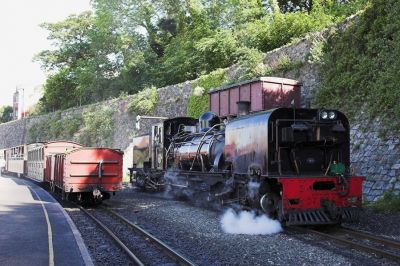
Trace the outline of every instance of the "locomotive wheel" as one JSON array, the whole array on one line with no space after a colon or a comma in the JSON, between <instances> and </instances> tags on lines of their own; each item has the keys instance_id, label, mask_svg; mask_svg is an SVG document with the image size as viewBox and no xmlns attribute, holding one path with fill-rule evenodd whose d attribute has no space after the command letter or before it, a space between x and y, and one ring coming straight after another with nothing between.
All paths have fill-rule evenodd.
<instances>
[{"instance_id":1,"label":"locomotive wheel","mask_svg":"<svg viewBox=\"0 0 400 266\"><path fill-rule=\"evenodd\" d=\"M273 193L266 193L261 197L260 201L260 205L263 211L271 218L278 218L278 213L279 197L277 194L272 192Z\"/></svg>"},{"instance_id":2,"label":"locomotive wheel","mask_svg":"<svg viewBox=\"0 0 400 266\"><path fill-rule=\"evenodd\" d=\"M212 186L211 185L211 189L209 193L207 201L215 201L222 205L223 205L225 200L229 199L231 194L232 194L232 189L228 186L222 183L217 183L216 185Z\"/></svg>"},{"instance_id":3,"label":"locomotive wheel","mask_svg":"<svg viewBox=\"0 0 400 266\"><path fill-rule=\"evenodd\" d=\"M136 187L140 189L141 191L145 191L146 189L146 176L141 174L137 174L135 180Z\"/></svg>"},{"instance_id":4,"label":"locomotive wheel","mask_svg":"<svg viewBox=\"0 0 400 266\"><path fill-rule=\"evenodd\" d=\"M286 222L285 221L285 215L283 214L283 210L282 201L280 198L277 203L277 219L282 223Z\"/></svg>"}]
</instances>

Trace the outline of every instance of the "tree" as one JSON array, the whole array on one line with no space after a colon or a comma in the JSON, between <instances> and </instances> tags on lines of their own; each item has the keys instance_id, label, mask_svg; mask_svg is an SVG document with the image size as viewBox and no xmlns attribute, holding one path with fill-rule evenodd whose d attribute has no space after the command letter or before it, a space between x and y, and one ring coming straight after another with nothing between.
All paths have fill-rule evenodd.
<instances>
[{"instance_id":1,"label":"tree","mask_svg":"<svg viewBox=\"0 0 400 266\"><path fill-rule=\"evenodd\" d=\"M43 51L35 57L49 74L45 87L45 92L40 105L42 110L50 111L99 101L125 93L134 93L150 86L160 87L198 78L219 68L224 68L232 64L258 60L257 65L262 59L262 53L286 44L294 38L303 37L307 32L319 30L333 22L336 17L344 13L337 5L348 0L286 0L117 0L92 0L94 13L88 12L69 16L66 20L55 23L45 23L41 26L49 31L49 39L53 41L55 49ZM279 7L286 12L279 12ZM353 0L359 2L369 0Z\"/></svg>"},{"instance_id":2,"label":"tree","mask_svg":"<svg viewBox=\"0 0 400 266\"><path fill-rule=\"evenodd\" d=\"M3 106L1 107L0 108L0 123L4 123L12 120L13 108L10 106Z\"/></svg>"},{"instance_id":3,"label":"tree","mask_svg":"<svg viewBox=\"0 0 400 266\"><path fill-rule=\"evenodd\" d=\"M93 101L99 101L112 96L117 96L123 88L118 87L115 79L119 76L124 64L123 59L123 49L119 49L126 44L116 32L114 32L113 19L105 13L100 17L94 17L91 12L85 12L79 15L71 15L66 20L55 23L45 23L41 26L49 31L49 35L48 39L52 40L56 50L44 50L36 56L35 60L40 61L44 70L50 74L46 82L44 96L42 99L44 110L51 110L64 109L73 106L89 103Z\"/></svg>"}]
</instances>

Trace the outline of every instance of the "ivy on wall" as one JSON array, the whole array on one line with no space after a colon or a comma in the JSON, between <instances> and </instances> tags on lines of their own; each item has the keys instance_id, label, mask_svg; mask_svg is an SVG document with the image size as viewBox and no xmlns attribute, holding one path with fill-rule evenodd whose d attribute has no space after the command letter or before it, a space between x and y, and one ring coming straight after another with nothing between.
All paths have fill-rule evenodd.
<instances>
[{"instance_id":1,"label":"ivy on wall","mask_svg":"<svg viewBox=\"0 0 400 266\"><path fill-rule=\"evenodd\" d=\"M158 97L157 88L153 86L144 89L136 94L131 101L128 107L128 109L130 113L134 113L142 115L147 115L151 114L155 107L158 101Z\"/></svg>"},{"instance_id":2,"label":"ivy on wall","mask_svg":"<svg viewBox=\"0 0 400 266\"><path fill-rule=\"evenodd\" d=\"M372 2L353 24L346 28L343 33L335 32L329 37L323 51L323 63L321 72L322 84L316 95L316 106L339 108L354 117L361 110L365 110L371 119L378 117L388 126L394 129L400 129L400 120L395 118L400 116L400 107L399 103L400 97L400 33L399 29L400 21L400 2L396 0L377 0Z\"/></svg>"},{"instance_id":3,"label":"ivy on wall","mask_svg":"<svg viewBox=\"0 0 400 266\"><path fill-rule=\"evenodd\" d=\"M90 110L83 112L83 126L80 130L79 139L79 143L85 146L108 147L112 145L113 136L115 127L114 122L113 116L115 112L113 108L105 106L98 106L97 108L93 106Z\"/></svg>"},{"instance_id":4,"label":"ivy on wall","mask_svg":"<svg viewBox=\"0 0 400 266\"><path fill-rule=\"evenodd\" d=\"M188 115L192 117L198 118L204 112L208 111L209 107L208 91L213 88L215 88L227 83L228 79L227 78L227 69L219 69L214 71L207 75L202 76L192 84L192 93L189 98L188 105Z\"/></svg>"},{"instance_id":5,"label":"ivy on wall","mask_svg":"<svg viewBox=\"0 0 400 266\"><path fill-rule=\"evenodd\" d=\"M67 140L74 139L75 135L78 131L82 123L82 114L74 114L63 117L61 116L61 112L57 112L52 115L44 118L44 119L37 123L31 126L28 130L27 140L29 144L30 143L42 141L57 140Z\"/></svg>"}]
</instances>

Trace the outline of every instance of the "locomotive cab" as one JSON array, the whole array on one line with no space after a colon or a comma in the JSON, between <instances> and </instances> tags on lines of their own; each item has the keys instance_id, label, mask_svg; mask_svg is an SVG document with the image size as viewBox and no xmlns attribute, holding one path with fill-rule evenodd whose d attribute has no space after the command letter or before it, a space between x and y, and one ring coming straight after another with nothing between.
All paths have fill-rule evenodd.
<instances>
[{"instance_id":1,"label":"locomotive cab","mask_svg":"<svg viewBox=\"0 0 400 266\"><path fill-rule=\"evenodd\" d=\"M308 224L335 223L342 220L350 220L356 217L356 208L361 206L361 191L362 177L350 177L349 125L346 117L341 112L330 110L280 108L237 118L229 123L226 128L226 141L225 152L227 161L231 162L234 175L249 179L258 183L259 188L252 203L260 206L269 214L280 218L290 224Z\"/></svg>"}]
</instances>

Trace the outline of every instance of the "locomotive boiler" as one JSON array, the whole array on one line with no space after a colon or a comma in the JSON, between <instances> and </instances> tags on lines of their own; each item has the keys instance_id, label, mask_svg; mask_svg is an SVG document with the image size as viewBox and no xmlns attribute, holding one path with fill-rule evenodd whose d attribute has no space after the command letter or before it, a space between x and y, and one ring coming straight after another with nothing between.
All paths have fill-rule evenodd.
<instances>
[{"instance_id":1,"label":"locomotive boiler","mask_svg":"<svg viewBox=\"0 0 400 266\"><path fill-rule=\"evenodd\" d=\"M138 187L145 189L160 190L167 186L175 190L192 191L191 196L204 198L226 204L238 203L246 207L260 210L288 225L331 224L357 220L362 198L362 177L352 175L350 168L350 143L349 124L346 116L337 110L317 109L306 109L290 107L275 108L267 110L252 110L267 105L262 101L252 107L251 102L239 99L237 108L233 109L228 98L228 110L219 104L214 112L206 112L198 119L183 117L167 119L153 126L149 138L149 155L146 162L134 162L145 167L132 167ZM238 94L245 98L239 87L251 84L247 91L255 95L257 91L262 93L256 99L262 99L263 88L278 79L265 78L239 85ZM218 91L219 97L223 97L225 91ZM213 102L222 102L210 100L211 110ZM225 94L232 98L232 92ZM286 80L278 80L282 82L291 83ZM297 83L291 82L293 88ZM235 90L238 86L229 87Z\"/></svg>"},{"instance_id":2,"label":"locomotive boiler","mask_svg":"<svg viewBox=\"0 0 400 266\"><path fill-rule=\"evenodd\" d=\"M192 126L191 131L186 132L181 135L178 135L172 139L171 146L172 151L171 154L173 161L172 165L181 170L208 172L212 169L215 170L219 169L224 160L224 153L225 139L223 131L219 130L223 125L218 117L213 112L205 112L199 119L199 132L192 132L196 130L196 128Z\"/></svg>"}]
</instances>

